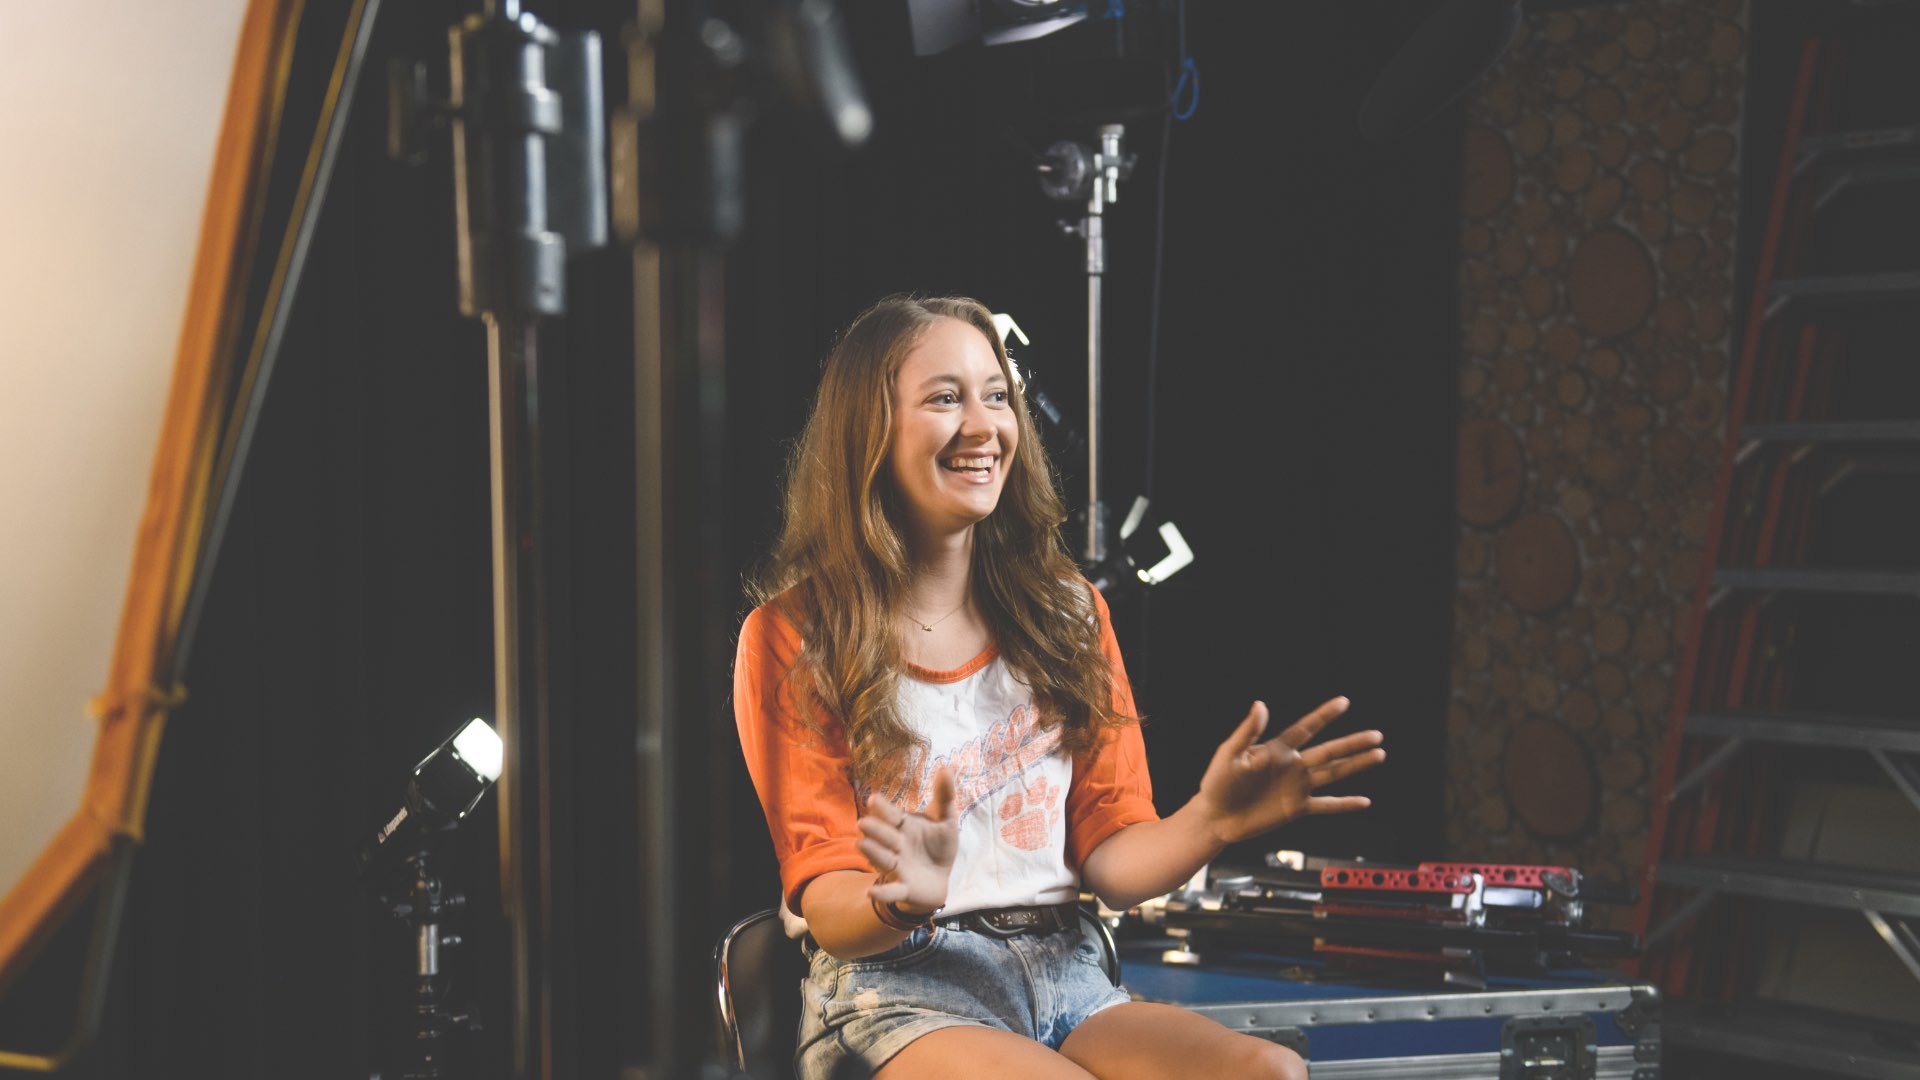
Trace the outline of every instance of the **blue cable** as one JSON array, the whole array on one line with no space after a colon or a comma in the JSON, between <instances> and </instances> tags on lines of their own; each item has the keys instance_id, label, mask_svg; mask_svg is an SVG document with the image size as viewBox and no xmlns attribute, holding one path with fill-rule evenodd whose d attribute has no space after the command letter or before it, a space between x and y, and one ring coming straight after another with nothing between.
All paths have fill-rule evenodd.
<instances>
[{"instance_id":1,"label":"blue cable","mask_svg":"<svg viewBox=\"0 0 1920 1080\"><path fill-rule=\"evenodd\" d=\"M1170 103L1173 119L1183 122L1191 118L1197 110L1200 99L1200 77L1196 61L1189 55L1182 60L1181 73L1171 96ZM1183 105L1183 94L1186 99Z\"/></svg>"}]
</instances>

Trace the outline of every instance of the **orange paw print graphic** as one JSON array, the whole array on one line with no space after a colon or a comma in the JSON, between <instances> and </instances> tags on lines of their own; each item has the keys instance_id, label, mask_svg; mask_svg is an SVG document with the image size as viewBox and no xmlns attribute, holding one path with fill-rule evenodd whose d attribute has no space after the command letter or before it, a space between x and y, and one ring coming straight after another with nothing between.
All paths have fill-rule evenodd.
<instances>
[{"instance_id":1,"label":"orange paw print graphic","mask_svg":"<svg viewBox=\"0 0 1920 1080\"><path fill-rule=\"evenodd\" d=\"M1061 811L1058 803L1062 789L1043 776L1037 778L1022 791L1015 791L1002 802L997 814L1004 821L999 833L1007 843L1022 850L1033 851L1045 846L1052 826L1060 819Z\"/></svg>"}]
</instances>

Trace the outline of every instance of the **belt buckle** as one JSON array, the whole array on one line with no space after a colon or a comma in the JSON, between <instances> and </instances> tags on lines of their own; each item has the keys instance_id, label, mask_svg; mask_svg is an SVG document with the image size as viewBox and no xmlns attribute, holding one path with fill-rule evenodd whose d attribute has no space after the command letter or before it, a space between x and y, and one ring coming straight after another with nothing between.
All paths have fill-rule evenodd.
<instances>
[{"instance_id":1,"label":"belt buckle","mask_svg":"<svg viewBox=\"0 0 1920 1080\"><path fill-rule=\"evenodd\" d=\"M1040 921L1038 912L1032 909L1017 909L983 914L980 919L982 925L998 937L1009 938L1038 927Z\"/></svg>"}]
</instances>

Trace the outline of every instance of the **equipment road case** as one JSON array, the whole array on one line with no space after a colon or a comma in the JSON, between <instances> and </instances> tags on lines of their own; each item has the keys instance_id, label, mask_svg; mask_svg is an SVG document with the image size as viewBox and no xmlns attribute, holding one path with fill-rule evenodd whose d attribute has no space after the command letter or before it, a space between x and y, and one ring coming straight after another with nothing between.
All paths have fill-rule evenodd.
<instances>
[{"instance_id":1,"label":"equipment road case","mask_svg":"<svg viewBox=\"0 0 1920 1080\"><path fill-rule=\"evenodd\" d=\"M1121 949L1124 984L1137 999L1178 1004L1232 1028L1289 1045L1306 1059L1313 1080L1412 1077L1434 1080L1657 1080L1660 1076L1659 996L1653 986L1629 984L1587 971L1536 978L1490 978L1486 990L1386 987L1329 976L1315 964L1246 954L1210 958L1204 966L1161 962L1161 948L1131 943Z\"/></svg>"}]
</instances>

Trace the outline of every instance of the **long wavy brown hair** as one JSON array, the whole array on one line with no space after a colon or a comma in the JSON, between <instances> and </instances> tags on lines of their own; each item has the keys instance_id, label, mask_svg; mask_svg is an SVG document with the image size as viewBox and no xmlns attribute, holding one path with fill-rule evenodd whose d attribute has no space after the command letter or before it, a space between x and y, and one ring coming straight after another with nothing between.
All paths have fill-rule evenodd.
<instances>
[{"instance_id":1,"label":"long wavy brown hair","mask_svg":"<svg viewBox=\"0 0 1920 1080\"><path fill-rule=\"evenodd\" d=\"M895 632L911 577L902 506L887 465L892 438L894 379L926 328L947 317L971 324L988 339L1010 388L1019 437L996 510L974 527L971 581L973 597L1006 663L1031 688L1042 727L1058 728L1064 748L1075 754L1090 750L1103 729L1131 720L1114 707L1112 674L1101 646L1089 589L1058 534L1066 515L1038 432L988 309L971 298L891 296L878 302L853 321L831 349L807 424L789 459L782 532L772 556L748 584L755 603L775 602L805 641L793 671L794 687L841 723L857 779L868 787L886 787L901 779L920 743L897 713L897 686L905 665Z\"/></svg>"}]
</instances>

